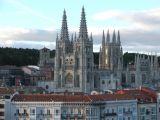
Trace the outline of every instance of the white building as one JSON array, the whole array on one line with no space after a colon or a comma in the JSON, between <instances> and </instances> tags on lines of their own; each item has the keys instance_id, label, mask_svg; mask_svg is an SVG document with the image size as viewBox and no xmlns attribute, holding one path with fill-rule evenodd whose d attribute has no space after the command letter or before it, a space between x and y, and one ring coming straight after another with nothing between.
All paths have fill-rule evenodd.
<instances>
[{"instance_id":1,"label":"white building","mask_svg":"<svg viewBox=\"0 0 160 120\"><path fill-rule=\"evenodd\" d=\"M76 119L87 120L129 120L127 119L133 120L137 120L138 111L137 108L137 100L134 98L128 95L124 94L108 94L86 95L81 95L53 94L44 94L22 95L18 94L13 96L14 97L9 100L11 101L6 101L6 112L5 116L7 120L11 119L14 120L20 119L21 120L27 119L34 120L60 120L71 119L78 120Z\"/></svg>"}]
</instances>

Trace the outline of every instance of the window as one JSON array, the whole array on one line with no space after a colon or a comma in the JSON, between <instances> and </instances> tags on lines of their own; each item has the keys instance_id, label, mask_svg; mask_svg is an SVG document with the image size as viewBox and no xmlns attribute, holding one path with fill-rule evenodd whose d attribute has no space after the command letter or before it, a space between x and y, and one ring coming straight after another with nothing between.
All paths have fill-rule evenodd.
<instances>
[{"instance_id":1,"label":"window","mask_svg":"<svg viewBox=\"0 0 160 120\"><path fill-rule=\"evenodd\" d=\"M140 120L145 120L145 116L140 116Z\"/></svg>"},{"instance_id":2,"label":"window","mask_svg":"<svg viewBox=\"0 0 160 120\"><path fill-rule=\"evenodd\" d=\"M114 109L112 109L112 113L114 113Z\"/></svg>"},{"instance_id":3,"label":"window","mask_svg":"<svg viewBox=\"0 0 160 120\"><path fill-rule=\"evenodd\" d=\"M40 110L40 114L42 115L43 114L43 110Z\"/></svg>"},{"instance_id":4,"label":"window","mask_svg":"<svg viewBox=\"0 0 160 120\"><path fill-rule=\"evenodd\" d=\"M109 113L109 109L107 109L107 113Z\"/></svg>"},{"instance_id":5,"label":"window","mask_svg":"<svg viewBox=\"0 0 160 120\"><path fill-rule=\"evenodd\" d=\"M103 86L105 83L104 79L102 82Z\"/></svg>"},{"instance_id":6,"label":"window","mask_svg":"<svg viewBox=\"0 0 160 120\"><path fill-rule=\"evenodd\" d=\"M4 108L4 104L0 104L0 108Z\"/></svg>"},{"instance_id":7,"label":"window","mask_svg":"<svg viewBox=\"0 0 160 120\"><path fill-rule=\"evenodd\" d=\"M156 107L151 107L151 114L156 114Z\"/></svg>"},{"instance_id":8,"label":"window","mask_svg":"<svg viewBox=\"0 0 160 120\"><path fill-rule=\"evenodd\" d=\"M31 115L35 115L35 109L31 108L33 109L30 109L30 113Z\"/></svg>"},{"instance_id":9,"label":"window","mask_svg":"<svg viewBox=\"0 0 160 120\"><path fill-rule=\"evenodd\" d=\"M16 109L16 113L19 114L19 109Z\"/></svg>"},{"instance_id":10,"label":"window","mask_svg":"<svg viewBox=\"0 0 160 120\"><path fill-rule=\"evenodd\" d=\"M123 112L125 112L125 108L123 108Z\"/></svg>"},{"instance_id":11,"label":"window","mask_svg":"<svg viewBox=\"0 0 160 120\"><path fill-rule=\"evenodd\" d=\"M95 116L96 114L96 108L92 108L91 111L92 116Z\"/></svg>"},{"instance_id":12,"label":"window","mask_svg":"<svg viewBox=\"0 0 160 120\"><path fill-rule=\"evenodd\" d=\"M59 110L56 110L56 116L59 115Z\"/></svg>"},{"instance_id":13,"label":"window","mask_svg":"<svg viewBox=\"0 0 160 120\"><path fill-rule=\"evenodd\" d=\"M76 63L77 69L79 69L79 58L77 58L77 63L76 61L77 65Z\"/></svg>"},{"instance_id":14,"label":"window","mask_svg":"<svg viewBox=\"0 0 160 120\"><path fill-rule=\"evenodd\" d=\"M141 115L145 113L145 107L141 107L140 109L140 113Z\"/></svg>"},{"instance_id":15,"label":"window","mask_svg":"<svg viewBox=\"0 0 160 120\"><path fill-rule=\"evenodd\" d=\"M81 109L78 109L78 114L81 114Z\"/></svg>"},{"instance_id":16,"label":"window","mask_svg":"<svg viewBox=\"0 0 160 120\"><path fill-rule=\"evenodd\" d=\"M94 77L94 88L98 88L98 81L96 75Z\"/></svg>"},{"instance_id":17,"label":"window","mask_svg":"<svg viewBox=\"0 0 160 120\"><path fill-rule=\"evenodd\" d=\"M130 116L129 118L128 116L128 120L131 120Z\"/></svg>"},{"instance_id":18,"label":"window","mask_svg":"<svg viewBox=\"0 0 160 120\"><path fill-rule=\"evenodd\" d=\"M87 116L90 115L90 112L88 108L86 110L86 114Z\"/></svg>"},{"instance_id":19,"label":"window","mask_svg":"<svg viewBox=\"0 0 160 120\"><path fill-rule=\"evenodd\" d=\"M135 75L133 74L131 74L131 83L135 83Z\"/></svg>"},{"instance_id":20,"label":"window","mask_svg":"<svg viewBox=\"0 0 160 120\"><path fill-rule=\"evenodd\" d=\"M90 73L88 73L87 76L87 83L89 83L90 79Z\"/></svg>"},{"instance_id":21,"label":"window","mask_svg":"<svg viewBox=\"0 0 160 120\"><path fill-rule=\"evenodd\" d=\"M142 74L142 83L143 85L146 81L146 75L144 74Z\"/></svg>"},{"instance_id":22,"label":"window","mask_svg":"<svg viewBox=\"0 0 160 120\"><path fill-rule=\"evenodd\" d=\"M79 75L77 75L77 76L74 83L75 85L75 87L80 87Z\"/></svg>"},{"instance_id":23,"label":"window","mask_svg":"<svg viewBox=\"0 0 160 120\"><path fill-rule=\"evenodd\" d=\"M26 108L25 110L24 108L24 114L28 113L27 112Z\"/></svg>"},{"instance_id":24,"label":"window","mask_svg":"<svg viewBox=\"0 0 160 120\"><path fill-rule=\"evenodd\" d=\"M62 59L60 58L59 64L59 68L61 68L62 64Z\"/></svg>"},{"instance_id":25,"label":"window","mask_svg":"<svg viewBox=\"0 0 160 120\"><path fill-rule=\"evenodd\" d=\"M156 120L156 115L151 115L151 120Z\"/></svg>"},{"instance_id":26,"label":"window","mask_svg":"<svg viewBox=\"0 0 160 120\"><path fill-rule=\"evenodd\" d=\"M50 115L50 110L48 109L47 111L47 115Z\"/></svg>"},{"instance_id":27,"label":"window","mask_svg":"<svg viewBox=\"0 0 160 120\"><path fill-rule=\"evenodd\" d=\"M118 108L118 113L121 114L123 113L123 110L121 106L119 107Z\"/></svg>"}]
</instances>

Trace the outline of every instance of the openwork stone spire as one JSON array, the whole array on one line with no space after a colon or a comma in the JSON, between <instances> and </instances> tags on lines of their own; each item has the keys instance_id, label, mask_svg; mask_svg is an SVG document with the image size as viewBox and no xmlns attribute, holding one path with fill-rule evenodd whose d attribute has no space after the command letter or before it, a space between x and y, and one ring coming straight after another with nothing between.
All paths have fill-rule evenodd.
<instances>
[{"instance_id":1,"label":"openwork stone spire","mask_svg":"<svg viewBox=\"0 0 160 120\"><path fill-rule=\"evenodd\" d=\"M120 38L120 33L118 29L117 41L118 45L119 44L121 43Z\"/></svg>"},{"instance_id":2,"label":"openwork stone spire","mask_svg":"<svg viewBox=\"0 0 160 120\"><path fill-rule=\"evenodd\" d=\"M112 43L116 43L116 38L115 29L113 32Z\"/></svg>"},{"instance_id":3,"label":"openwork stone spire","mask_svg":"<svg viewBox=\"0 0 160 120\"><path fill-rule=\"evenodd\" d=\"M79 38L88 38L88 35L86 21L85 14L84 7L82 7L81 17L80 26L79 34Z\"/></svg>"},{"instance_id":4,"label":"openwork stone spire","mask_svg":"<svg viewBox=\"0 0 160 120\"><path fill-rule=\"evenodd\" d=\"M68 31L67 20L66 11L64 9L62 21L61 34L61 40L68 41L69 41L69 36Z\"/></svg>"},{"instance_id":5,"label":"openwork stone spire","mask_svg":"<svg viewBox=\"0 0 160 120\"><path fill-rule=\"evenodd\" d=\"M102 41L102 46L106 45L105 44L105 36L104 31L103 29Z\"/></svg>"},{"instance_id":6,"label":"openwork stone spire","mask_svg":"<svg viewBox=\"0 0 160 120\"><path fill-rule=\"evenodd\" d=\"M106 43L109 44L110 42L110 38L109 29L107 32Z\"/></svg>"}]
</instances>

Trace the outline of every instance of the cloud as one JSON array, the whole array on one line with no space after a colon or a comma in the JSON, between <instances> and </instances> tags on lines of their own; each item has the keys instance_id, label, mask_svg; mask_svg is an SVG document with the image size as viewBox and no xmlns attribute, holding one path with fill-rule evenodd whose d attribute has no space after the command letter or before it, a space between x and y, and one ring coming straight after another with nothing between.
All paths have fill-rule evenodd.
<instances>
[{"instance_id":1,"label":"cloud","mask_svg":"<svg viewBox=\"0 0 160 120\"><path fill-rule=\"evenodd\" d=\"M145 29L156 29L160 27L160 8L157 8L148 10L134 11L129 11L115 10L105 11L98 13L94 14L92 17L93 20L98 21L103 21L101 20L105 21L108 20L112 18L113 20L113 18L119 21L125 21L130 22L130 23L132 26L133 27Z\"/></svg>"},{"instance_id":2,"label":"cloud","mask_svg":"<svg viewBox=\"0 0 160 120\"><path fill-rule=\"evenodd\" d=\"M4 28L0 29L0 40L10 40L10 39L18 41L24 40L29 41L40 41L38 42L42 41L40 42L45 41L53 41L55 39L56 33L55 31L51 30L34 29L33 29L17 28Z\"/></svg>"},{"instance_id":3,"label":"cloud","mask_svg":"<svg viewBox=\"0 0 160 120\"><path fill-rule=\"evenodd\" d=\"M132 51L136 52L141 51L154 52L158 52L160 53L160 13L160 8L155 8L155 9L136 11L129 11L115 10L105 11L98 13L94 14L92 17L93 20L97 22L106 21L106 22L111 20L112 19L116 19L116 21L123 22L123 23L128 22L129 24L120 27L116 27L119 25L115 25L115 29L118 30L120 30L121 34L121 39L124 51ZM99 43L100 45L101 36L97 34L95 37L96 38L96 42L97 44Z\"/></svg>"},{"instance_id":4,"label":"cloud","mask_svg":"<svg viewBox=\"0 0 160 120\"><path fill-rule=\"evenodd\" d=\"M39 49L45 46L51 49L55 49L55 42L57 34L57 31L56 31L49 29L44 30L40 29L34 29L16 28L2 28L4 29L0 29L0 46L9 47L15 47L30 48L34 48ZM124 51L136 51L134 52L141 51L146 51L155 52L155 51L159 52L160 50L160 34L159 32L149 31L140 31L136 29L120 29L121 36L121 40ZM96 29L96 27L89 27L89 33L93 31L94 49L94 51L98 52L101 44L102 36L102 32L103 28L100 28ZM112 35L113 29L110 29L110 35L112 38ZM73 33L78 31L78 29L75 31L70 31ZM105 33L106 35L107 31L105 28ZM118 29L119 28L116 28L116 34ZM97 29L97 34L96 32Z\"/></svg>"},{"instance_id":5,"label":"cloud","mask_svg":"<svg viewBox=\"0 0 160 120\"><path fill-rule=\"evenodd\" d=\"M57 32L53 30L36 29L17 28L1 28L0 31L0 46L7 47L11 47L30 48L34 48L39 49L45 46L51 48L49 49L54 49L55 47L55 43L54 43L56 38Z\"/></svg>"},{"instance_id":6,"label":"cloud","mask_svg":"<svg viewBox=\"0 0 160 120\"><path fill-rule=\"evenodd\" d=\"M101 42L102 38L102 34L103 28L105 31L105 36L109 28L111 36L112 38L112 33L115 28L116 32L120 29L121 36L121 40L124 52L125 51L132 51L136 52L140 51L155 52L160 52L160 13L160 8L155 9L139 11L118 11L120 10L109 11L98 13L92 16L93 19L97 21L97 24L103 20L110 20L111 18L115 18L120 21L129 21L131 25L119 26L115 25L115 26L108 25L107 28L104 27L88 26L88 30L89 36L91 32L92 32L94 43L94 51L98 52ZM55 42L57 34L57 30L59 34L60 32L60 28L56 30L51 29L53 28L43 29L38 29L18 28L0 28L0 45L3 46L31 48L35 48L39 49L45 46L50 48L51 49L55 49ZM71 36L71 33L77 32L78 35L79 28L77 27L78 28L73 28L69 29Z\"/></svg>"}]
</instances>

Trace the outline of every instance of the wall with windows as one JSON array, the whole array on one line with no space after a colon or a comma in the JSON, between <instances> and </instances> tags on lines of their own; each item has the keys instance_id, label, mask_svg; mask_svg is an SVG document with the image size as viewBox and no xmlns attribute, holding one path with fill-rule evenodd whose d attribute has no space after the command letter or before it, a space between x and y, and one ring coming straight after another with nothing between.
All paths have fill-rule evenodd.
<instances>
[{"instance_id":1,"label":"wall with windows","mask_svg":"<svg viewBox=\"0 0 160 120\"><path fill-rule=\"evenodd\" d=\"M11 102L10 105L10 113L8 110L8 119L12 118L12 120L17 120L21 119L26 120L24 119L37 120L50 120L54 119L55 120L74 119L80 119L95 120L99 120L100 116L99 106L85 103L77 103L79 102L74 103L70 103L56 102L57 103L51 102Z\"/></svg>"},{"instance_id":2,"label":"wall with windows","mask_svg":"<svg viewBox=\"0 0 160 120\"><path fill-rule=\"evenodd\" d=\"M138 119L141 120L157 120L157 104L155 103L141 103L139 104L138 105Z\"/></svg>"},{"instance_id":3,"label":"wall with windows","mask_svg":"<svg viewBox=\"0 0 160 120\"><path fill-rule=\"evenodd\" d=\"M135 100L120 100L118 101L110 101L104 103L106 104L104 104L102 108L101 106L101 120L137 120L137 101Z\"/></svg>"}]
</instances>

